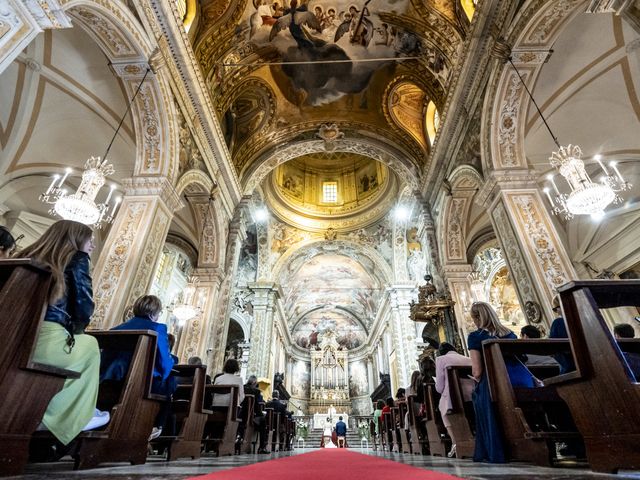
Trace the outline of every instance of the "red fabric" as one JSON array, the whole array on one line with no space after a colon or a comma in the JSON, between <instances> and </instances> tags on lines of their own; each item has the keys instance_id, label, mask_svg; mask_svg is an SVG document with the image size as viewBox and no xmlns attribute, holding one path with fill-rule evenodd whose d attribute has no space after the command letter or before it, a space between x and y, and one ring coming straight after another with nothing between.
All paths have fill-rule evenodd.
<instances>
[{"instance_id":1,"label":"red fabric","mask_svg":"<svg viewBox=\"0 0 640 480\"><path fill-rule=\"evenodd\" d=\"M317 451L226 470L192 478L186 480L282 480L293 479L316 480L329 480L339 478L349 478L349 480L388 480L392 478L404 478L414 480L456 480L461 478L452 475L421 469L389 460L344 449L322 449Z\"/></svg>"}]
</instances>

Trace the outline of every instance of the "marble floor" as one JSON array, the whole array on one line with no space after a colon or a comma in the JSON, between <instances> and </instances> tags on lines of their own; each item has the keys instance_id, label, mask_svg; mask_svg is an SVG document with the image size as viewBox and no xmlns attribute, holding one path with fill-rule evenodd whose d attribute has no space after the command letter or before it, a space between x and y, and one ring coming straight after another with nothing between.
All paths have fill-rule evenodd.
<instances>
[{"instance_id":1,"label":"marble floor","mask_svg":"<svg viewBox=\"0 0 640 480\"><path fill-rule=\"evenodd\" d=\"M179 480L216 471L287 456L301 454L313 449L300 449L293 452L276 453L271 455L242 455L230 457L204 457L196 461L182 460L169 463L158 457L150 457L145 465L133 466L122 464L108 464L93 470L73 471L71 460L45 464L29 464L25 475L5 478L10 479L39 480L50 479L106 480ZM588 470L585 465L544 468L518 463L503 465L478 464L468 460L461 460L436 457L415 456L404 454L377 453L370 450L353 449L356 451L385 458L421 468L447 473L471 480L507 479L512 480L565 480L570 479L617 480L640 479L640 472L621 472L616 475L597 474ZM297 472L290 477L296 480L305 478Z\"/></svg>"}]
</instances>

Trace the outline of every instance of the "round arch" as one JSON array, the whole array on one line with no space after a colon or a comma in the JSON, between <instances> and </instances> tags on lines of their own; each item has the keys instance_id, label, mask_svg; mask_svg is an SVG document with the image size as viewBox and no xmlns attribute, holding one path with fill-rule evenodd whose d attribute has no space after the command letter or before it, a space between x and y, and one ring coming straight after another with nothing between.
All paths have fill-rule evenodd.
<instances>
[{"instance_id":1,"label":"round arch","mask_svg":"<svg viewBox=\"0 0 640 480\"><path fill-rule=\"evenodd\" d=\"M63 3L63 9L74 19L76 24L94 39L110 62L115 75L121 79L128 96L132 96L150 64L151 58L155 53L156 46L149 40L149 36L131 11L121 2L110 2L99 0L71 0ZM175 106L167 80L162 73L148 75L131 109L136 140L136 158L134 169L134 176L165 176L174 184L178 174L177 164L178 146L177 131L170 120L176 116Z\"/></svg>"}]
</instances>

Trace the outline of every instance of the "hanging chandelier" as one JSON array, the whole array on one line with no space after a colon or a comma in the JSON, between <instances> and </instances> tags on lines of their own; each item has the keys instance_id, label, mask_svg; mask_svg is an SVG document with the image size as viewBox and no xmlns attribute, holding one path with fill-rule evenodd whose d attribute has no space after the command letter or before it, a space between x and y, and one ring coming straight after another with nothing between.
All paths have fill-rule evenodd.
<instances>
[{"instance_id":1,"label":"hanging chandelier","mask_svg":"<svg viewBox=\"0 0 640 480\"><path fill-rule=\"evenodd\" d=\"M71 193L64 185L69 175L74 172L72 168L66 168L63 176L56 174L46 191L39 196L39 201L52 206L48 212L52 216L58 216L64 219L76 221L100 229L106 224L112 223L118 206L121 201L121 197L115 197L111 205L110 204L116 186L112 184L106 197L103 202L95 202L100 190L106 182L106 177L115 173L113 165L107 163L107 157L111 147L124 121L150 70L148 67L126 109L102 158L92 156L85 163L80 184L75 192Z\"/></svg>"},{"instance_id":2,"label":"hanging chandelier","mask_svg":"<svg viewBox=\"0 0 640 480\"><path fill-rule=\"evenodd\" d=\"M569 186L570 190L569 194L560 192L554 178L555 174L548 174L547 178L553 187L553 194L547 186L543 190L551 206L553 215L563 215L566 220L570 220L576 215L590 215L595 221L604 217L604 210L608 205L621 203L622 199L617 193L630 189L632 185L624 179L619 171L615 162L610 162L609 166L616 176L610 173L602 162L602 157L598 154L593 157L600 167L604 175L599 178L600 182L593 182L586 170L582 157L583 153L580 147L576 145L561 146L546 120L533 96L510 57L509 61L552 138L558 149L549 156L550 165L557 170Z\"/></svg>"},{"instance_id":3,"label":"hanging chandelier","mask_svg":"<svg viewBox=\"0 0 640 480\"><path fill-rule=\"evenodd\" d=\"M184 325L188 321L200 315L202 312L200 307L196 305L196 293L199 281L197 277L189 277L187 280L187 284L179 296L179 300L173 303L170 308L173 315L177 318L180 325Z\"/></svg>"}]
</instances>

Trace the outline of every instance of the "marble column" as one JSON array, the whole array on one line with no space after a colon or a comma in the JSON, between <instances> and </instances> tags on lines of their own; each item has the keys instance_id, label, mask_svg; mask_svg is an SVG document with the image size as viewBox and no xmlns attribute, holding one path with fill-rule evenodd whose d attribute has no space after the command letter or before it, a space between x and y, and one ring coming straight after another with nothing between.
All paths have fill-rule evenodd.
<instances>
[{"instance_id":1,"label":"marble column","mask_svg":"<svg viewBox=\"0 0 640 480\"><path fill-rule=\"evenodd\" d=\"M196 317L188 321L178 347L178 356L183 363L190 357L197 356L203 359L207 357L207 333L210 329L211 323L215 322L216 318L215 314L218 306L219 292L224 275L220 269L199 267L192 272L192 276L197 279L197 284L195 296L196 306L199 308L200 312Z\"/></svg>"},{"instance_id":2,"label":"marble column","mask_svg":"<svg viewBox=\"0 0 640 480\"><path fill-rule=\"evenodd\" d=\"M126 307L132 305L138 297L149 292L157 263L160 257L174 212L182 206L182 202L170 182L164 177L134 177L123 181L125 194L93 272L94 298L96 305L90 329L107 329L120 323Z\"/></svg>"},{"instance_id":3,"label":"marble column","mask_svg":"<svg viewBox=\"0 0 640 480\"><path fill-rule=\"evenodd\" d=\"M530 177L510 171L508 178L490 178L478 199L489 205L489 214L513 279L520 302L527 318L531 322L542 321L548 327L554 316L551 309L551 301L558 287L571 280L578 278L567 253L558 235L538 189L533 182L527 181Z\"/></svg>"},{"instance_id":4,"label":"marble column","mask_svg":"<svg viewBox=\"0 0 640 480\"><path fill-rule=\"evenodd\" d=\"M71 20L63 10L58 0L40 0L36 1L7 0L0 2L0 75L11 63L29 44L38 34L46 29L60 29L73 27Z\"/></svg>"},{"instance_id":5,"label":"marble column","mask_svg":"<svg viewBox=\"0 0 640 480\"><path fill-rule=\"evenodd\" d=\"M412 371L418 369L418 357L414 324L409 317L410 311L409 302L415 299L415 287L412 285L394 285L387 290L390 298L391 312L392 342L396 353L397 365L397 378L400 386L409 386Z\"/></svg>"},{"instance_id":6,"label":"marble column","mask_svg":"<svg viewBox=\"0 0 640 480\"><path fill-rule=\"evenodd\" d=\"M269 359L270 357L272 344L274 340L274 317L276 309L276 302L280 295L279 287L276 284L268 282L256 282L248 285L254 295L253 300L253 314L254 318L251 330L251 341L252 347L249 356L249 372L259 377L268 377L270 369Z\"/></svg>"},{"instance_id":7,"label":"marble column","mask_svg":"<svg viewBox=\"0 0 640 480\"><path fill-rule=\"evenodd\" d=\"M468 264L462 264L458 265L450 265L445 267L445 275L447 279L447 283L454 305L454 312L457 322L462 345L466 348L466 340L469 333L476 330L476 328L468 314L468 309L474 301L469 276L472 270L472 266Z\"/></svg>"},{"instance_id":8,"label":"marble column","mask_svg":"<svg viewBox=\"0 0 640 480\"><path fill-rule=\"evenodd\" d=\"M422 218L422 228L419 233L420 237L425 239L428 251L427 256L428 270L433 278L433 282L439 293L445 293L445 284L442 273L443 272L440 260L438 254L438 243L435 225L428 204L423 205Z\"/></svg>"}]
</instances>

